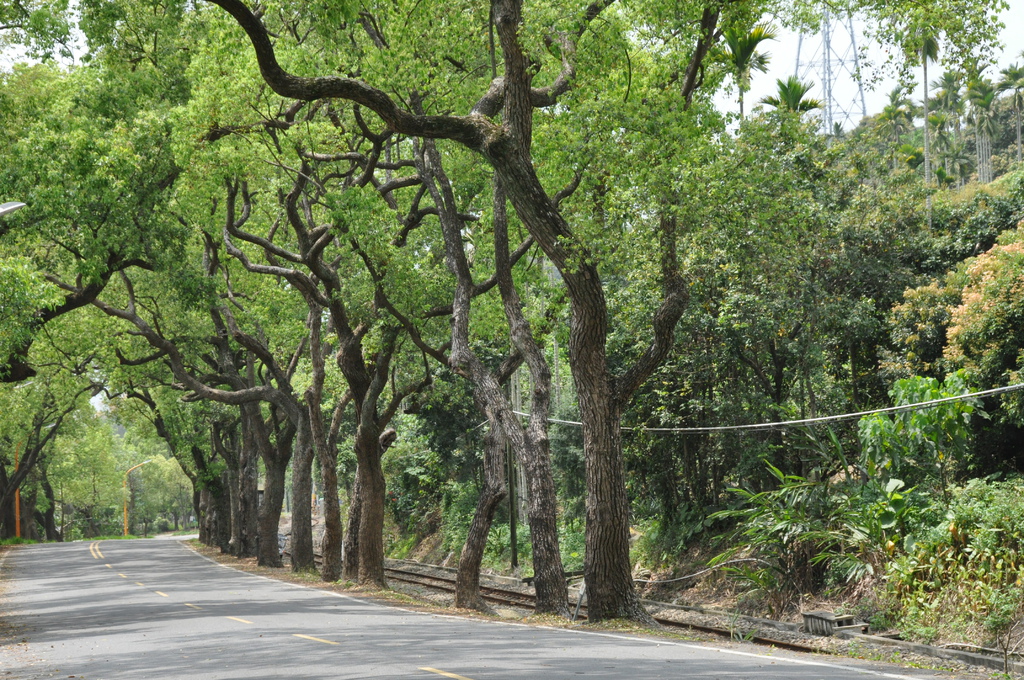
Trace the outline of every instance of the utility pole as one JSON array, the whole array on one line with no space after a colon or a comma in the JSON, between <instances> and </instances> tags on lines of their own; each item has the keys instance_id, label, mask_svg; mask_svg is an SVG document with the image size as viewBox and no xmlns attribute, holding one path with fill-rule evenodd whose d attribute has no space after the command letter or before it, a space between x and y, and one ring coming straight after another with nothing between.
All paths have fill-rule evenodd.
<instances>
[{"instance_id":1,"label":"utility pole","mask_svg":"<svg viewBox=\"0 0 1024 680\"><path fill-rule=\"evenodd\" d=\"M803 81L815 76L823 89L822 132L827 135L835 134L837 124L840 128L848 123L856 125L859 119L867 116L866 102L860 74L860 64L852 15L848 10L837 15L827 7L823 12L820 27L820 44L808 59L803 53L805 35L799 35L795 71L796 77ZM853 96L841 93L837 90L848 90L844 85L850 81L854 84Z\"/></svg>"}]
</instances>

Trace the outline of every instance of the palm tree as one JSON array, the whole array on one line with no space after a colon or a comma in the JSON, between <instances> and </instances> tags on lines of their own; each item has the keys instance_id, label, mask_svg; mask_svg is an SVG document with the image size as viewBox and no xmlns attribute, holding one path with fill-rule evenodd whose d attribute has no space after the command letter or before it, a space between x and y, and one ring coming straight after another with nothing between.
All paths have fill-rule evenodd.
<instances>
[{"instance_id":1,"label":"palm tree","mask_svg":"<svg viewBox=\"0 0 1024 680\"><path fill-rule=\"evenodd\" d=\"M747 32L734 27L726 30L723 35L727 48L726 55L729 61L738 89L738 98L741 118L744 118L744 95L750 88L750 79L752 71L766 72L769 61L769 55L757 51L758 44L766 40L774 40L776 36L775 28L769 23L759 23Z\"/></svg>"},{"instance_id":2,"label":"palm tree","mask_svg":"<svg viewBox=\"0 0 1024 680\"><path fill-rule=\"evenodd\" d=\"M1011 91L1011 103L1013 107L1016 119L1016 132L1017 160L1019 164L1022 160L1021 127L1021 111L1024 106L1024 67L1014 64L1001 71L1002 78L996 88L1001 92Z\"/></svg>"},{"instance_id":3,"label":"palm tree","mask_svg":"<svg viewBox=\"0 0 1024 680\"><path fill-rule=\"evenodd\" d=\"M810 83L803 83L795 76L789 76L785 81L777 78L777 96L770 96L762 98L760 102L781 110L785 110L798 113L802 113L817 109L823 108L823 104L820 100L804 97L814 85Z\"/></svg>"},{"instance_id":4,"label":"palm tree","mask_svg":"<svg viewBox=\"0 0 1024 680\"><path fill-rule=\"evenodd\" d=\"M937 60L939 48L937 40L931 28L926 26L919 26L914 37L916 43L915 52L922 64L923 72L923 115L925 123L924 128L924 165L925 183L930 185L931 177L929 133L927 122L929 115L928 76L928 62Z\"/></svg>"},{"instance_id":5,"label":"palm tree","mask_svg":"<svg viewBox=\"0 0 1024 680\"><path fill-rule=\"evenodd\" d=\"M994 105L997 95L996 87L990 80L977 78L968 85L968 98L971 104L971 115L975 127L976 145L978 160L978 182L983 183L988 183L992 181L991 157L991 137L997 133L996 119Z\"/></svg>"},{"instance_id":6,"label":"palm tree","mask_svg":"<svg viewBox=\"0 0 1024 680\"><path fill-rule=\"evenodd\" d=\"M944 160L949 173L957 178L959 187L963 187L966 180L970 173L972 164L972 159L963 141L956 141L951 146L944 154Z\"/></svg>"},{"instance_id":7,"label":"palm tree","mask_svg":"<svg viewBox=\"0 0 1024 680\"><path fill-rule=\"evenodd\" d=\"M954 140L951 133L951 116L947 112L939 110L929 115L927 123L933 134L934 146L934 150L937 156L941 157L947 151ZM935 171L942 169L947 176L949 173L949 166L936 168Z\"/></svg>"},{"instance_id":8,"label":"palm tree","mask_svg":"<svg viewBox=\"0 0 1024 680\"><path fill-rule=\"evenodd\" d=\"M938 91L933 100L939 109L950 116L952 124L952 134L954 141L959 139L962 119L964 114L964 100L961 93L962 87L962 78L960 74L950 70L946 70L941 77L930 84Z\"/></svg>"},{"instance_id":9,"label":"palm tree","mask_svg":"<svg viewBox=\"0 0 1024 680\"><path fill-rule=\"evenodd\" d=\"M910 128L913 118L910 101L905 95L904 89L898 86L888 93L889 102L877 117L877 127L883 135L890 138L894 150L902 145L902 135ZM893 171L896 169L896 156L893 152L891 159Z\"/></svg>"},{"instance_id":10,"label":"palm tree","mask_svg":"<svg viewBox=\"0 0 1024 680\"><path fill-rule=\"evenodd\" d=\"M928 121L929 114L928 79L928 62L937 60L938 53L938 42L931 27L923 24L917 24L906 37L908 45L912 48L914 54L921 62L923 69L923 96L922 103L924 124L923 129L924 151L924 179L926 187L931 185L931 166L930 139ZM932 213L931 198L930 193L926 199L927 220L930 228L932 222Z\"/></svg>"}]
</instances>

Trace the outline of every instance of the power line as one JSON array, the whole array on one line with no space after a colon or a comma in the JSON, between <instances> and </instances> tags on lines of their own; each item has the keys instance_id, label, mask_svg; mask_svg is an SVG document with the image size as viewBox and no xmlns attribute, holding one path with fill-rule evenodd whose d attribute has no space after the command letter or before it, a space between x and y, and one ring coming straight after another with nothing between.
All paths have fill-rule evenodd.
<instances>
[{"instance_id":1,"label":"power line","mask_svg":"<svg viewBox=\"0 0 1024 680\"><path fill-rule=\"evenodd\" d=\"M703 427L664 428L652 427L621 427L624 431L701 433L723 431L752 430L762 430L853 419L880 413L889 413L929 408L936 405L954 401L994 395L1016 391L1024 389L1024 383L922 402L866 411L798 420L742 425ZM547 422L576 426L582 426L581 422L549 418ZM529 417L531 414L515 411L517 415Z\"/></svg>"}]
</instances>

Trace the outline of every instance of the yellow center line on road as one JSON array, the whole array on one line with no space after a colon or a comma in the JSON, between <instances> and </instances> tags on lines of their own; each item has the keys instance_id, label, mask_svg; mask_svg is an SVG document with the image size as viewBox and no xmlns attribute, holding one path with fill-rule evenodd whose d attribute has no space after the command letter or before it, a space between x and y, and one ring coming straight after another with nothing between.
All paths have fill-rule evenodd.
<instances>
[{"instance_id":1,"label":"yellow center line on road","mask_svg":"<svg viewBox=\"0 0 1024 680\"><path fill-rule=\"evenodd\" d=\"M319 638L306 635L298 634L293 634L293 636L314 641L320 642L325 644L334 645L339 645L340 643Z\"/></svg>"},{"instance_id":2,"label":"yellow center line on road","mask_svg":"<svg viewBox=\"0 0 1024 680\"><path fill-rule=\"evenodd\" d=\"M464 676L456 674L443 671L436 669L428 667L420 667L418 670L434 673L443 676L457 680L471 680Z\"/></svg>"},{"instance_id":3,"label":"yellow center line on road","mask_svg":"<svg viewBox=\"0 0 1024 680\"><path fill-rule=\"evenodd\" d=\"M122 578L128 578L125 574L121 573L117 574Z\"/></svg>"},{"instance_id":4,"label":"yellow center line on road","mask_svg":"<svg viewBox=\"0 0 1024 680\"><path fill-rule=\"evenodd\" d=\"M200 610L202 609L202 607L192 604L189 603L185 603L185 606L195 609Z\"/></svg>"},{"instance_id":5,"label":"yellow center line on road","mask_svg":"<svg viewBox=\"0 0 1024 680\"><path fill-rule=\"evenodd\" d=\"M169 597L168 595L160 591L152 591L154 592L158 595L164 597Z\"/></svg>"},{"instance_id":6,"label":"yellow center line on road","mask_svg":"<svg viewBox=\"0 0 1024 680\"><path fill-rule=\"evenodd\" d=\"M112 568L112 565L108 564L104 565L108 568Z\"/></svg>"},{"instance_id":7,"label":"yellow center line on road","mask_svg":"<svg viewBox=\"0 0 1024 680\"><path fill-rule=\"evenodd\" d=\"M99 559L104 557L102 553L99 548L99 542L94 542L89 545L89 549L91 554L95 559Z\"/></svg>"},{"instance_id":8,"label":"yellow center line on road","mask_svg":"<svg viewBox=\"0 0 1024 680\"><path fill-rule=\"evenodd\" d=\"M253 622L241 618L229 616L225 617L225 618L247 624L252 624Z\"/></svg>"},{"instance_id":9,"label":"yellow center line on road","mask_svg":"<svg viewBox=\"0 0 1024 680\"><path fill-rule=\"evenodd\" d=\"M144 583L139 582L135 582L136 585L144 587Z\"/></svg>"}]
</instances>

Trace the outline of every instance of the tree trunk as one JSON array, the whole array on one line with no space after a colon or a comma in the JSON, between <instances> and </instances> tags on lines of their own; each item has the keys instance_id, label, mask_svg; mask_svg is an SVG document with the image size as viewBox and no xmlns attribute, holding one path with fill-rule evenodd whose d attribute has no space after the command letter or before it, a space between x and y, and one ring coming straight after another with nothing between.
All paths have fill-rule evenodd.
<instances>
[{"instance_id":1,"label":"tree trunk","mask_svg":"<svg viewBox=\"0 0 1024 680\"><path fill-rule=\"evenodd\" d=\"M528 429L523 428L508 399L501 389L501 382L480 360L469 343L469 324L473 282L462 240L462 226L451 185L443 170L442 160L433 142L424 141L424 158L417 167L438 209L445 243L447 265L457 280L452 306L452 338L449 362L452 368L472 382L477 404L486 414L492 427L500 426L527 473L530 499L529 512L537 600L536 611L568 615L567 593L558 544L557 503L550 463L547 429L547 419L550 407L550 371L543 354L522 311L523 306L512 278L507 232L506 199L502 182L494 178L494 210L495 272L511 337L518 353L529 365L532 384L532 412Z\"/></svg>"},{"instance_id":2,"label":"tree trunk","mask_svg":"<svg viewBox=\"0 0 1024 680\"><path fill-rule=\"evenodd\" d=\"M56 502L52 488L45 474L44 469L41 484L45 496L48 502L48 506L45 512L43 512L39 522L44 528L46 540L61 542L63 538L55 523L55 516Z\"/></svg>"},{"instance_id":3,"label":"tree trunk","mask_svg":"<svg viewBox=\"0 0 1024 680\"><path fill-rule=\"evenodd\" d=\"M620 418L613 405L607 380L601 380L602 367L590 364L590 371L580 371L576 383L580 404L586 462L587 495L586 501L585 560L584 567L589 617L599 620L621 618L651 622L651 618L641 603L633 584L629 558L629 504L625 486L620 431ZM585 356L576 358L593 361L597 354L596 347L575 350Z\"/></svg>"},{"instance_id":4,"label":"tree trunk","mask_svg":"<svg viewBox=\"0 0 1024 680\"><path fill-rule=\"evenodd\" d=\"M254 440L258 445L265 469L264 493L262 503L259 508L259 525L258 562L259 566L282 567L281 553L278 540L281 512L285 494L285 481L287 468L290 461L290 446L294 430L290 427L277 435L288 441L272 443L258 403L245 406L249 412Z\"/></svg>"},{"instance_id":5,"label":"tree trunk","mask_svg":"<svg viewBox=\"0 0 1024 680\"><path fill-rule=\"evenodd\" d=\"M9 481L4 465L0 463L0 538L9 538L14 537L15 533L14 528L14 515L13 488L8 492Z\"/></svg>"},{"instance_id":6,"label":"tree trunk","mask_svg":"<svg viewBox=\"0 0 1024 680\"><path fill-rule=\"evenodd\" d=\"M207 488L203 488L196 491L197 501L197 517L199 525L199 540L202 544L210 546L214 544L214 539L215 533L213 529L215 510L212 505L211 491Z\"/></svg>"},{"instance_id":7,"label":"tree trunk","mask_svg":"<svg viewBox=\"0 0 1024 680\"><path fill-rule=\"evenodd\" d=\"M568 615L568 594L559 546L557 516L557 500L551 466L547 435L545 431L541 439L529 437L520 460L525 473L528 489L528 515L531 532L531 541L533 552L534 581L536 592L536 612Z\"/></svg>"},{"instance_id":8,"label":"tree trunk","mask_svg":"<svg viewBox=\"0 0 1024 680\"><path fill-rule=\"evenodd\" d=\"M580 404L587 477L587 513L585 573L588 597L588 616L594 620L623 617L650 623L651 617L643 608L633 585L629 559L629 513L619 432L620 414L613 400L612 379L606 363L605 344L607 337L607 307L597 268L585 261L574 269L567 266L568 253L554 230L533 228L558 216L544 209L537 192L541 190L533 169L512 149L506 156L492 155L490 159L508 192L510 201L546 253L558 266L568 289L571 307L569 358Z\"/></svg>"},{"instance_id":9,"label":"tree trunk","mask_svg":"<svg viewBox=\"0 0 1024 680\"><path fill-rule=\"evenodd\" d=\"M528 514L531 531L537 612L568 615L568 594L558 541L557 498L552 472L548 428L550 401L551 373L545 357L522 310L524 305L513 282L507 229L506 196L500 179L494 178L494 214L495 267L505 315L513 342L528 366L531 379L531 416L516 451L526 476L529 503ZM520 426L518 420L510 420L510 425Z\"/></svg>"},{"instance_id":10,"label":"tree trunk","mask_svg":"<svg viewBox=\"0 0 1024 680\"><path fill-rule=\"evenodd\" d=\"M37 489L34 487L27 493L23 491L21 495L22 506L21 511L22 536L28 540L39 541L40 537L36 520Z\"/></svg>"},{"instance_id":11,"label":"tree trunk","mask_svg":"<svg viewBox=\"0 0 1024 680\"><path fill-rule=\"evenodd\" d=\"M504 471L505 438L501 428L492 422L484 441L484 483L459 561L456 579L455 607L482 610L487 608L480 595L479 584L480 569L489 531L491 527L496 509L507 494ZM484 411L483 405L479 404L480 411Z\"/></svg>"},{"instance_id":12,"label":"tree trunk","mask_svg":"<svg viewBox=\"0 0 1024 680\"><path fill-rule=\"evenodd\" d=\"M361 521L361 510L362 504L361 500L360 477L359 469L357 464L356 473L349 496L348 520L343 542L343 577L348 581L357 582L359 577L359 529Z\"/></svg>"},{"instance_id":13,"label":"tree trunk","mask_svg":"<svg viewBox=\"0 0 1024 680\"><path fill-rule=\"evenodd\" d=\"M292 463L292 491L291 559L293 572L306 571L315 569L312 529L312 514L311 510L312 482L311 468L314 454L313 452L308 414L302 413L298 419Z\"/></svg>"},{"instance_id":14,"label":"tree trunk","mask_svg":"<svg viewBox=\"0 0 1024 680\"><path fill-rule=\"evenodd\" d=\"M307 299L309 307L307 322L310 332L310 353L312 368L312 383L305 393L311 427L312 440L320 466L321 480L323 487L325 531L322 544L321 578L328 582L338 581L342 575L342 545L343 535L338 492L337 463L337 448L329 445L327 432L322 417L322 395L326 372L326 363L321 337L321 321L322 309Z\"/></svg>"},{"instance_id":15,"label":"tree trunk","mask_svg":"<svg viewBox=\"0 0 1024 680\"><path fill-rule=\"evenodd\" d=\"M322 442L317 442L317 452L320 465L324 502L325 532L322 547L322 559L321 576L324 581L331 582L338 581L342 575L342 550L343 532L338 493L337 460L337 452L329 448L321 431L313 430L314 441L322 437ZM314 420L314 429L320 424Z\"/></svg>"},{"instance_id":16,"label":"tree trunk","mask_svg":"<svg viewBox=\"0 0 1024 680\"><path fill-rule=\"evenodd\" d=\"M226 484L228 491L228 495L230 511L229 515L230 521L229 527L230 537L227 546L229 553L235 556L240 556L240 547L243 541L242 533L240 503L239 494L239 472L237 466L229 465L226 474Z\"/></svg>"},{"instance_id":17,"label":"tree trunk","mask_svg":"<svg viewBox=\"0 0 1024 680\"><path fill-rule=\"evenodd\" d=\"M219 492L214 493L213 500L215 508L214 517L214 540L222 552L229 552L232 529L231 517L232 513L231 502L230 481L226 472L221 478Z\"/></svg>"},{"instance_id":18,"label":"tree trunk","mask_svg":"<svg viewBox=\"0 0 1024 680\"><path fill-rule=\"evenodd\" d=\"M1022 151L1021 128L1021 112L1020 108L1015 108L1016 118L1016 159L1018 163L1022 163Z\"/></svg>"},{"instance_id":19,"label":"tree trunk","mask_svg":"<svg viewBox=\"0 0 1024 680\"><path fill-rule=\"evenodd\" d=\"M234 554L239 557L255 557L258 553L259 521L258 494L258 477L259 443L250 418L243 415L240 425L243 429L238 455L239 466L238 473L238 517L240 525L240 541Z\"/></svg>"},{"instance_id":20,"label":"tree trunk","mask_svg":"<svg viewBox=\"0 0 1024 680\"><path fill-rule=\"evenodd\" d=\"M359 560L358 583L385 587L383 538L385 481L381 464L380 433L374 417L362 418L356 433L356 454L359 462L358 471L360 499L359 548Z\"/></svg>"},{"instance_id":21,"label":"tree trunk","mask_svg":"<svg viewBox=\"0 0 1024 680\"><path fill-rule=\"evenodd\" d=\"M199 541L205 545L209 545L209 532L203 519L205 511L203 496L203 491L194 484L192 495L192 509L196 522L196 526L198 529Z\"/></svg>"}]
</instances>

